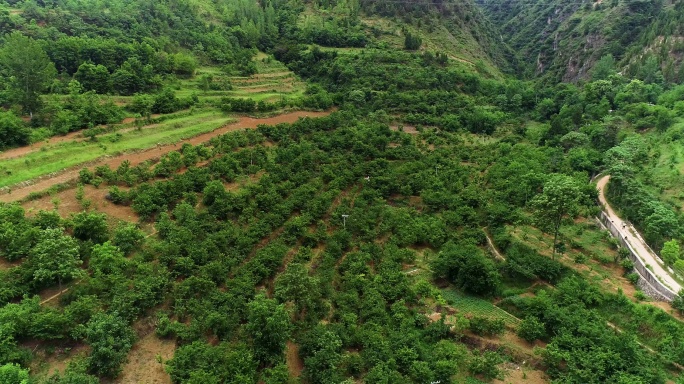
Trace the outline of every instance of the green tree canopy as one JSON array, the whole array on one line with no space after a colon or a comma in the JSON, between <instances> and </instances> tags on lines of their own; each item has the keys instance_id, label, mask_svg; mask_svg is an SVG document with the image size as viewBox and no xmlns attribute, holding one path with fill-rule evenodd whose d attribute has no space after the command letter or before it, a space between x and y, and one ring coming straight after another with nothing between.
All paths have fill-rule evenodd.
<instances>
[{"instance_id":1,"label":"green tree canopy","mask_svg":"<svg viewBox=\"0 0 684 384\"><path fill-rule=\"evenodd\" d=\"M6 76L10 77L11 87L11 94L13 101L22 106L25 112L31 114L39 108L40 104L39 95L45 91L56 74L55 67L39 43L31 38L25 36L16 31L5 37L5 43L0 52L0 64Z\"/></svg>"},{"instance_id":2,"label":"green tree canopy","mask_svg":"<svg viewBox=\"0 0 684 384\"><path fill-rule=\"evenodd\" d=\"M30 250L29 263L33 269L33 276L34 280L40 283L51 282L57 280L61 288L61 282L65 279L70 279L75 278L81 275L83 271L78 267L83 263L79 258L79 250L77 242L71 237L64 234L63 230L50 228L41 232L35 246Z\"/></svg>"},{"instance_id":3,"label":"green tree canopy","mask_svg":"<svg viewBox=\"0 0 684 384\"><path fill-rule=\"evenodd\" d=\"M88 359L89 370L93 373L104 376L111 377L115 377L121 372L121 364L126 361L128 352L131 348L135 340L135 332L122 318L115 314L101 313L97 313L91 319L85 327L84 335L86 342L91 346L91 353Z\"/></svg>"},{"instance_id":4,"label":"green tree canopy","mask_svg":"<svg viewBox=\"0 0 684 384\"><path fill-rule=\"evenodd\" d=\"M663 247L661 251L661 256L664 262L670 265L674 265L679 259L680 255L680 248L678 242L675 240L671 240L666 242L665 242Z\"/></svg>"},{"instance_id":5,"label":"green tree canopy","mask_svg":"<svg viewBox=\"0 0 684 384\"><path fill-rule=\"evenodd\" d=\"M253 301L248 304L248 321L246 329L253 341L253 348L255 352L255 358L264 363L273 362L277 361L281 357L291 330L290 318L283 304L277 304L276 300L268 299L264 295L259 295Z\"/></svg>"},{"instance_id":6,"label":"green tree canopy","mask_svg":"<svg viewBox=\"0 0 684 384\"><path fill-rule=\"evenodd\" d=\"M535 197L530 203L535 210L535 217L537 224L541 229L554 235L553 244L553 255L556 251L558 235L563 221L566 217L571 217L577 214L579 210L580 192L579 187L574 179L566 175L558 174L553 174L544 185L543 192Z\"/></svg>"}]
</instances>

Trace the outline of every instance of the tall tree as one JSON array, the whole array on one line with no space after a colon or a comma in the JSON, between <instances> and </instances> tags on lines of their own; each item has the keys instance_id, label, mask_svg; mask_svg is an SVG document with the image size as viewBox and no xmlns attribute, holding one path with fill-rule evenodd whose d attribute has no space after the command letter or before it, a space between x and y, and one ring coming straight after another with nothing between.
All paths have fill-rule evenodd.
<instances>
[{"instance_id":1,"label":"tall tree","mask_svg":"<svg viewBox=\"0 0 684 384\"><path fill-rule=\"evenodd\" d=\"M575 180L567 175L555 174L544 185L543 192L535 197L531 202L532 206L535 210L535 217L537 225L543 230L554 235L553 244L553 254L554 258L558 246L557 243L558 237L563 220L567 217L571 217L577 214L579 210L580 190Z\"/></svg>"},{"instance_id":2,"label":"tall tree","mask_svg":"<svg viewBox=\"0 0 684 384\"><path fill-rule=\"evenodd\" d=\"M11 83L11 94L15 102L22 106L25 112L31 115L40 105L39 95L45 91L57 73L54 65L38 42L16 31L5 37L5 43L0 51L0 65Z\"/></svg>"}]
</instances>

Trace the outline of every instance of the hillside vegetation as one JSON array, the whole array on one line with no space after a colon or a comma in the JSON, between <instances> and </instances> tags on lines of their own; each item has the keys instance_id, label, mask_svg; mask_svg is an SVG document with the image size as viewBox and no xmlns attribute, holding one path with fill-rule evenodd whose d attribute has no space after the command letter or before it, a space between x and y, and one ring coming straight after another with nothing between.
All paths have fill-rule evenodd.
<instances>
[{"instance_id":1,"label":"hillside vegetation","mask_svg":"<svg viewBox=\"0 0 684 384\"><path fill-rule=\"evenodd\" d=\"M684 240L684 216L678 208L684 88L671 85L656 62L649 78L624 70L630 55L598 50L590 77L577 84L521 80L510 75L522 69L516 50L528 58L541 46L518 37L526 11L541 11L543 3L527 8L504 2L516 15L490 8L491 22L471 1L266 0L71 1L11 2L2 5L0 60L0 187L0 267L0 383L53 383L141 382L266 384L393 383L679 383L684 359L684 293L671 304L652 301L644 291L626 251L592 219L600 212L592 177L602 171L612 175L608 198L638 228L675 274L684 272L680 243ZM563 7L562 29L574 16L589 24L593 14L630 19L626 3ZM508 27L514 49L508 48L495 30Z\"/></svg>"},{"instance_id":2,"label":"hillside vegetation","mask_svg":"<svg viewBox=\"0 0 684 384\"><path fill-rule=\"evenodd\" d=\"M542 0L535 2L504 1L481 1L480 5L488 16L498 27L505 42L529 60L525 72L528 77L541 75L550 83L561 81L575 81L591 78L592 69L603 56L611 55L625 74L643 80L680 83L682 79L681 69L682 61L681 22L684 10L682 3L657 0L631 0L568 2L552 0Z\"/></svg>"}]
</instances>

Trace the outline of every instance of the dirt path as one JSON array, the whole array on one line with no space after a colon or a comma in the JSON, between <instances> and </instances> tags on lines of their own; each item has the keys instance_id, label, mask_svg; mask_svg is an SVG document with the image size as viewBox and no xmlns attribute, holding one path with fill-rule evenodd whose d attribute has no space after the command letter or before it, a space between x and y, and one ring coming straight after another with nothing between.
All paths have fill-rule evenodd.
<instances>
[{"instance_id":1,"label":"dirt path","mask_svg":"<svg viewBox=\"0 0 684 384\"><path fill-rule=\"evenodd\" d=\"M612 223L613 222L621 235L631 246L637 252L637 256L646 264L651 266L651 271L669 288L675 292L679 292L682 288L680 284L675 281L659 262L657 257L632 225L621 219L614 211L605 198L605 188L610 179L610 174L600 178L597 183L597 188L599 192L599 199Z\"/></svg>"},{"instance_id":2,"label":"dirt path","mask_svg":"<svg viewBox=\"0 0 684 384\"><path fill-rule=\"evenodd\" d=\"M506 260L497 249L494 244L487 230L483 228L483 231L485 234L490 250L497 259L502 261L506 261Z\"/></svg>"},{"instance_id":3,"label":"dirt path","mask_svg":"<svg viewBox=\"0 0 684 384\"><path fill-rule=\"evenodd\" d=\"M136 153L124 154L113 157L104 157L90 164L89 167L108 165L112 168L116 168L125 160L129 160L132 166L147 160L155 159L166 153L179 149L183 143L189 143L193 145L204 143L219 135L234 131L245 129L254 129L259 125L273 125L281 123L292 123L303 117L318 117L327 116L331 112L319 112L298 111L267 118L239 117L237 122L226 125L211 132L204 133L178 143L157 147L150 148ZM54 176L42 178L30 185L11 188L9 193L0 195L0 202L9 202L22 200L31 193L44 191L53 186L76 180L82 165L66 170Z\"/></svg>"}]
</instances>

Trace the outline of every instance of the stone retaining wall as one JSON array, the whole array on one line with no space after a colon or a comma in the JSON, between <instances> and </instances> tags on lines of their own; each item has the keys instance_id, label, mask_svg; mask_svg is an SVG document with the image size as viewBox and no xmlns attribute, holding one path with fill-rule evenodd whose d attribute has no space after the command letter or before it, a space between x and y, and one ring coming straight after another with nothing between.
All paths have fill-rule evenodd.
<instances>
[{"instance_id":1,"label":"stone retaining wall","mask_svg":"<svg viewBox=\"0 0 684 384\"><path fill-rule=\"evenodd\" d=\"M646 267L635 251L620 232L618 228L611 221L603 210L599 216L600 222L606 227L615 238L619 241L620 245L629 250L629 254L630 260L634 263L634 267L643 282L639 285L645 293L657 299L667 301L671 301L678 295L657 279L653 272Z\"/></svg>"}]
</instances>

